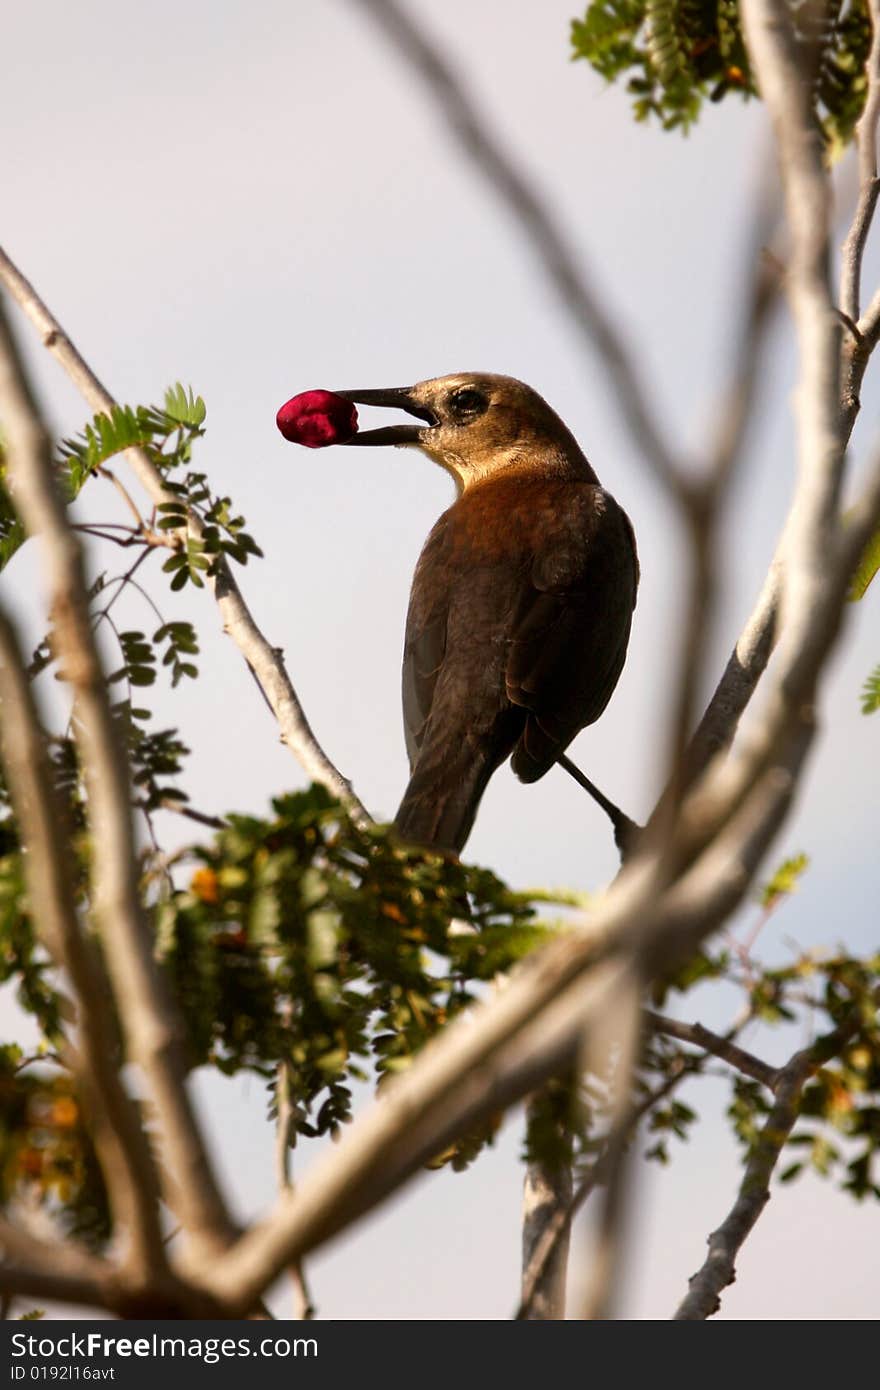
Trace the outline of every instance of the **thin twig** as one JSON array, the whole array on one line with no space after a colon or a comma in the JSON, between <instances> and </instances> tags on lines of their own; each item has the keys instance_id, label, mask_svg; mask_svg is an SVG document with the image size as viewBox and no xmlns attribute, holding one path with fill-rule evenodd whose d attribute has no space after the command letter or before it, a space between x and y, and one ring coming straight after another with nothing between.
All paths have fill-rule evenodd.
<instances>
[{"instance_id":1,"label":"thin twig","mask_svg":"<svg viewBox=\"0 0 880 1390\"><path fill-rule=\"evenodd\" d=\"M854 218L842 248L841 259L840 308L852 324L859 325L862 261L880 190L877 165L877 126L880 115L880 5L877 0L868 0L872 31L871 45L865 69L868 89L864 107L856 129L856 141L859 175L859 198ZM857 326L857 335L865 331Z\"/></svg>"},{"instance_id":2,"label":"thin twig","mask_svg":"<svg viewBox=\"0 0 880 1390\"><path fill-rule=\"evenodd\" d=\"M148 529L139 509L125 486L113 471L104 466L100 466L95 470L99 476L111 482L131 512L135 520L137 531Z\"/></svg>"},{"instance_id":3,"label":"thin twig","mask_svg":"<svg viewBox=\"0 0 880 1390\"><path fill-rule=\"evenodd\" d=\"M743 271L744 292L736 297L742 305L733 370L717 420L715 436L709 449L707 466L699 481L681 496L682 518L686 526L691 569L677 694L673 708L668 761L672 782L660 806L666 819L707 762L709 754L733 740L739 719L766 664L776 631L772 614L757 610L750 623L760 625L764 640L755 641L744 631L711 701L694 732L697 701L704 682L708 645L706 638L715 610L717 595L716 555L721 514L739 462L742 458L761 377L762 348L779 296L781 279L765 248L777 231L779 213L775 195L765 177ZM748 668L742 657L747 645L754 670L753 679L742 680Z\"/></svg>"},{"instance_id":4,"label":"thin twig","mask_svg":"<svg viewBox=\"0 0 880 1390\"><path fill-rule=\"evenodd\" d=\"M228 821L214 815L201 812L191 807L185 802L171 796L163 796L159 802L158 809L169 811L189 819L194 822L212 829L219 830L228 829Z\"/></svg>"},{"instance_id":5,"label":"thin twig","mask_svg":"<svg viewBox=\"0 0 880 1390\"><path fill-rule=\"evenodd\" d=\"M276 1122L276 1163L279 1191L289 1194L294 1190L291 1155L291 1140L294 1117L294 1109L289 1062L285 1058L278 1064L276 1084L277 1117ZM302 1262L297 1260L292 1263L289 1271L294 1295L294 1315L297 1320L312 1320L316 1312Z\"/></svg>"},{"instance_id":6,"label":"thin twig","mask_svg":"<svg viewBox=\"0 0 880 1390\"><path fill-rule=\"evenodd\" d=\"M645 1010L645 1019L654 1031L694 1045L720 1058L742 1073L758 1081L772 1090L778 1078L778 1070L738 1046L727 1038L714 1033L697 1023L691 1024L672 1019L650 1010Z\"/></svg>"},{"instance_id":7,"label":"thin twig","mask_svg":"<svg viewBox=\"0 0 880 1390\"><path fill-rule=\"evenodd\" d=\"M723 1223L708 1239L709 1251L702 1267L689 1281L689 1290L674 1316L674 1320L704 1320L720 1310L720 1293L735 1280L735 1261L742 1246L770 1198L769 1184L778 1160L800 1113L800 1104L804 1086L810 1078L858 1028L858 1018L854 1017L815 1044L795 1054L786 1065L777 1070L773 1088L775 1100L748 1159L735 1202Z\"/></svg>"}]
</instances>

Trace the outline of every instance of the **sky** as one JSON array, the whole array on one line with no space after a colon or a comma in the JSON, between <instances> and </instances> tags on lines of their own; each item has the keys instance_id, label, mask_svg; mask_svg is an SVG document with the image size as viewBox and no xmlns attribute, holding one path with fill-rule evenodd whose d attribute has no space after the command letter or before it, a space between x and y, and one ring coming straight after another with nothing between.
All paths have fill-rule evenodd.
<instances>
[{"instance_id":1,"label":"sky","mask_svg":"<svg viewBox=\"0 0 880 1390\"><path fill-rule=\"evenodd\" d=\"M534 385L559 412L635 525L643 575L627 667L601 724L579 736L572 756L637 820L649 812L662 780L662 748L683 598L682 539L621 421L600 362L584 346L518 229L455 147L429 98L354 0L155 1L145 13L104 0L15 6L4 22L10 62L0 89L0 239L110 390L123 402L157 401L171 381L189 382L208 402L207 433L198 456L216 490L231 495L266 555L239 575L257 622L284 655L318 738L376 816L392 816L407 776L399 703L400 654L410 577L425 535L452 498L448 476L412 449L299 451L275 431L276 408L300 389L395 386L462 369L510 373ZM402 0L448 53L507 148L532 175L636 353L649 394L666 428L688 455L706 438L722 397L743 293L742 263L769 138L758 104L713 106L688 138L633 123L626 94L567 57L575 0L510 5L501 0ZM521 1118L511 1114L494 1151L465 1175L428 1174L310 1262L320 1315L331 1318L505 1318L516 1304ZM880 721L860 716L858 689L879 658L875 596L855 608L823 692L818 749L772 859L806 849L812 866L797 897L775 920L767 951L784 956L786 944L876 946L876 774ZM723 1315L734 1319L872 1317L878 1215L810 1177L776 1195L743 1251ZM186 785L200 810L266 810L270 796L304 784L207 596L166 594L157 572L151 584L169 615L196 621L203 644L200 681L155 704L194 749ZM669 1317L734 1194L739 1165L722 1117L723 1092L706 1082L706 1122L668 1170L647 1173L633 1214L621 1314L634 1319ZM783 323L771 335L762 365L761 416L751 432L719 553L722 597L707 668L716 677L759 588L791 491L795 464L790 403L796 367ZM601 888L615 871L615 852L604 818L560 772L526 788L503 768L487 792L467 854L515 883ZM197 1096L241 1216L264 1210L273 1201L272 1144L262 1083L199 1078ZM58 367L24 337L53 425L62 436L80 429L88 413ZM39 571L28 547L2 578L30 634L41 636ZM853 467L871 451L878 392L868 380ZM729 999L700 996L701 1022L726 1024ZM842 217L854 186L846 163L837 178ZM865 271L869 290L880 271L874 252ZM119 563L96 549L91 566Z\"/></svg>"}]
</instances>

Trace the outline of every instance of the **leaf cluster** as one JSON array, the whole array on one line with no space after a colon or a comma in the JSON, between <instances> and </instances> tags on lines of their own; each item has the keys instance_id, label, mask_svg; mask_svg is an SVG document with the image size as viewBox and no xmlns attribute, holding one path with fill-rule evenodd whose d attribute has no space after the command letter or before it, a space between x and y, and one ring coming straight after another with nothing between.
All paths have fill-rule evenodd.
<instances>
[{"instance_id":1,"label":"leaf cluster","mask_svg":"<svg viewBox=\"0 0 880 1390\"><path fill-rule=\"evenodd\" d=\"M0 1047L0 1208L5 1210L19 1204L29 1208L38 1207L57 1223L62 1232L96 1250L105 1244L111 1235L111 1218L104 1181L78 1099L65 1072L44 1066L40 1051L29 1057L15 1044Z\"/></svg>"},{"instance_id":2,"label":"leaf cluster","mask_svg":"<svg viewBox=\"0 0 880 1390\"><path fill-rule=\"evenodd\" d=\"M757 94L743 35L738 0L591 0L583 18L572 21L571 37L573 58L585 60L609 82L625 79L637 121L657 118L664 128L688 130L698 118L705 101L719 102L732 93L746 99ZM802 63L810 74L816 125L831 153L848 144L864 105L867 84L864 71L871 41L871 21L866 0L835 0L825 9L806 0L796 0L789 8Z\"/></svg>"},{"instance_id":3,"label":"leaf cluster","mask_svg":"<svg viewBox=\"0 0 880 1390\"><path fill-rule=\"evenodd\" d=\"M480 986L546 939L548 929L537 923L527 897L512 893L492 873L399 845L386 827L356 828L322 788L276 798L271 819L232 815L210 844L192 850L197 866L187 886L160 903L155 909L158 950L188 1022L192 1065L211 1064L230 1074L246 1068L273 1080L279 1061L286 1065L296 1103L292 1137L334 1132L351 1110L353 1084L403 1071L430 1037L477 998ZM448 1157L462 1163L462 1148Z\"/></svg>"}]
</instances>

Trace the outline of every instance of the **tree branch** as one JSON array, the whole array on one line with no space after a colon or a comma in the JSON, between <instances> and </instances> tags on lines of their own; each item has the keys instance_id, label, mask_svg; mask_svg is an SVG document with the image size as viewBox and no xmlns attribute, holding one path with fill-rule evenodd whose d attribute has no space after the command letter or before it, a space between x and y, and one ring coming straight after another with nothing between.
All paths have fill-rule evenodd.
<instances>
[{"instance_id":1,"label":"tree branch","mask_svg":"<svg viewBox=\"0 0 880 1390\"><path fill-rule=\"evenodd\" d=\"M718 807L728 816L762 769L769 767L786 738L797 738L796 725L809 726L819 673L840 628L844 593L852 570L847 550L851 536L842 532L839 505L845 442L854 420L840 409L840 325L832 303L829 278L829 185L810 105L810 92L802 71L788 12L780 0L744 0L743 22L753 64L776 131L793 249L787 284L798 339L800 375L796 406L799 472L794 501L776 557L777 575L784 564L785 579L778 625L784 641L773 675L767 711L739 758L713 768L687 809L692 828L704 844L717 828ZM776 619L780 603L780 587L770 578L763 596L766 617Z\"/></svg>"},{"instance_id":2,"label":"tree branch","mask_svg":"<svg viewBox=\"0 0 880 1390\"><path fill-rule=\"evenodd\" d=\"M291 1090L290 1063L285 1059L278 1064L276 1083L276 1165L279 1190L289 1195L294 1189L291 1156L291 1135L294 1118L294 1100ZM309 1320L314 1318L316 1310L302 1263L298 1260L289 1269L294 1298L294 1315L297 1320Z\"/></svg>"},{"instance_id":3,"label":"tree branch","mask_svg":"<svg viewBox=\"0 0 880 1390\"><path fill-rule=\"evenodd\" d=\"M225 1304L251 1300L291 1263L372 1208L454 1138L500 1108L511 1104L575 1062L585 1026L602 1012L637 950L649 974L686 957L738 905L762 856L789 807L793 780L775 773L764 778L715 843L671 890L659 892L656 859L641 854L623 871L594 914L588 929L554 941L513 974L503 992L451 1025L427 1047L406 1074L390 1082L374 1105L354 1122L329 1154L314 1164L299 1182L296 1195L244 1235L220 1263L192 1268L192 1276Z\"/></svg>"},{"instance_id":4,"label":"tree branch","mask_svg":"<svg viewBox=\"0 0 880 1390\"><path fill-rule=\"evenodd\" d=\"M24 1294L105 1307L109 1284L113 1277L113 1267L68 1243L48 1243L12 1225L4 1217L0 1217L0 1291L14 1295Z\"/></svg>"},{"instance_id":5,"label":"tree branch","mask_svg":"<svg viewBox=\"0 0 880 1390\"><path fill-rule=\"evenodd\" d=\"M751 1077L772 1090L778 1079L778 1070L752 1054L740 1048L728 1038L715 1034L698 1023L690 1024L671 1019L651 1010L645 1010L645 1019L654 1031L694 1045L718 1057L743 1074Z\"/></svg>"},{"instance_id":6,"label":"tree branch","mask_svg":"<svg viewBox=\"0 0 880 1390\"><path fill-rule=\"evenodd\" d=\"M748 1160L735 1202L724 1222L708 1239L709 1252L702 1267L689 1281L689 1290L674 1316L674 1320L704 1320L720 1310L720 1293L735 1280L735 1262L739 1251L770 1198L769 1184L780 1155L799 1116L801 1097L805 1084L834 1051L854 1033L859 1023L856 1017L810 1047L796 1053L784 1067L778 1069L773 1087L775 1100Z\"/></svg>"},{"instance_id":7,"label":"tree branch","mask_svg":"<svg viewBox=\"0 0 880 1390\"><path fill-rule=\"evenodd\" d=\"M55 961L67 971L79 999L78 1024L82 1056L70 1049L65 1061L77 1077L77 1088L95 1128L95 1140L115 1216L130 1233L132 1265L148 1275L166 1267L160 1227L157 1175L138 1114L124 1089L114 1060L118 1047L106 1006L109 989L99 957L81 932L75 906L77 897L69 860L69 842L62 825L47 765L45 746L12 624L0 607L0 703L2 709L3 760L26 853L23 858L31 909L37 930ZM0 407L4 398L2 336L0 331Z\"/></svg>"},{"instance_id":8,"label":"tree branch","mask_svg":"<svg viewBox=\"0 0 880 1390\"><path fill-rule=\"evenodd\" d=\"M523 1284L519 1316L526 1320L561 1320L565 1318L570 1222L573 1192L573 1176L570 1156L553 1162L535 1157L529 1159L524 1177L522 1211L522 1252L521 1256ZM538 1258L544 1247L546 1231L551 1228L558 1232L552 1248L542 1258ZM527 1107L527 1128L533 1114L540 1114L540 1093Z\"/></svg>"},{"instance_id":9,"label":"tree branch","mask_svg":"<svg viewBox=\"0 0 880 1390\"><path fill-rule=\"evenodd\" d=\"M436 102L462 152L472 162L523 231L566 312L595 353L617 397L621 418L640 452L665 484L676 493L687 487L673 447L666 441L625 343L582 268L582 256L574 250L537 192L532 177L519 167L494 134L453 66L412 15L394 0L357 0L398 50Z\"/></svg>"},{"instance_id":10,"label":"tree branch","mask_svg":"<svg viewBox=\"0 0 880 1390\"><path fill-rule=\"evenodd\" d=\"M811 109L811 89L794 35L791 15L782 0L743 0L742 16L746 41L775 132L792 245L787 288L798 341L800 372L796 403L800 486L789 532L784 606L784 640L792 649L800 646L800 626L809 622L812 593L824 585L823 560L835 531L843 461L839 414L840 324L834 310L830 284L830 185L824 165L820 136Z\"/></svg>"},{"instance_id":11,"label":"tree branch","mask_svg":"<svg viewBox=\"0 0 880 1390\"><path fill-rule=\"evenodd\" d=\"M279 649L271 646L256 625L227 563L221 560L216 577L207 576L223 620L224 631L231 637L254 675L280 727L282 740L312 779L322 784L346 806L354 819L362 823L370 818L348 782L329 760L314 735L284 665ZM39 333L43 343L67 373L94 412L110 412L116 402L90 368L31 285L0 248L0 280ZM147 453L137 448L126 451L126 459L152 501L157 505L173 500ZM203 528L197 516L189 514L189 534L200 539Z\"/></svg>"},{"instance_id":12,"label":"tree branch","mask_svg":"<svg viewBox=\"0 0 880 1390\"><path fill-rule=\"evenodd\" d=\"M623 1242L628 1215L628 1196L631 1174L631 1157L628 1143L631 1130L631 1098L640 1048L642 1023L640 1003L643 981L634 968L620 979L617 989L609 995L602 1013L585 1029L582 1050L583 1072L596 1074L603 1060L613 1059L609 1113L609 1126L604 1152L606 1171L599 1202L595 1236L591 1244L589 1276L581 1314L585 1320L606 1320L613 1317L620 1279Z\"/></svg>"},{"instance_id":13,"label":"tree branch","mask_svg":"<svg viewBox=\"0 0 880 1390\"><path fill-rule=\"evenodd\" d=\"M533 1248L531 1258L523 1273L521 1302L514 1316L517 1320L528 1319L532 1302L543 1278L548 1262L552 1262L557 1245L563 1238L567 1239L572 1220L596 1188L607 1180L614 1157L607 1144L596 1157L588 1172L575 1189L567 1207L557 1206L541 1233ZM651 1109L675 1090L687 1077L697 1073L704 1064L705 1058L701 1056L680 1054L678 1067L662 1083L633 1106L627 1124L626 1139L632 1138L640 1122Z\"/></svg>"},{"instance_id":14,"label":"tree branch","mask_svg":"<svg viewBox=\"0 0 880 1390\"><path fill-rule=\"evenodd\" d=\"M864 108L856 129L856 142L859 172L859 198L854 218L842 248L841 259L840 308L851 322L858 323L860 311L862 261L880 190L877 166L877 125L880 114L880 7L877 0L868 0L872 29L871 47L865 68L868 86Z\"/></svg>"},{"instance_id":15,"label":"tree branch","mask_svg":"<svg viewBox=\"0 0 880 1390\"><path fill-rule=\"evenodd\" d=\"M181 1027L153 959L151 933L140 902L127 761L114 723L89 616L87 592L79 549L56 488L49 440L3 318L0 322L3 375L0 402L7 433L9 477L12 495L29 533L40 537L51 596L55 640L65 676L73 689L88 802L92 842L91 893L93 909L100 925L108 967L129 1057L143 1069L158 1113L181 1206L180 1217L190 1233L215 1249L231 1238L232 1229L186 1089Z\"/></svg>"}]
</instances>

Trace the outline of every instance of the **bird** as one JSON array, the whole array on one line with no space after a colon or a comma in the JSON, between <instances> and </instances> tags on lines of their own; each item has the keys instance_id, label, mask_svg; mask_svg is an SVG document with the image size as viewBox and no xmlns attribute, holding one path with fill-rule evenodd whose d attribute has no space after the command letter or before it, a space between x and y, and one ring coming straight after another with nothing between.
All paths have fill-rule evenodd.
<instances>
[{"instance_id":1,"label":"bird","mask_svg":"<svg viewBox=\"0 0 880 1390\"><path fill-rule=\"evenodd\" d=\"M567 759L566 750L576 735L602 715L624 667L639 582L639 566L634 530L624 510L603 486L571 432L536 390L509 375L463 372L430 379L409 387L336 392L353 404L402 409L419 421L360 431L345 443L359 447L389 444L415 446L453 477L457 498L432 528L416 565L406 621L402 677L402 701L410 777L393 825L401 840L458 856L465 846L490 777L508 759L522 783L538 782L556 763L571 771L611 815L619 845L631 822Z\"/></svg>"}]
</instances>

